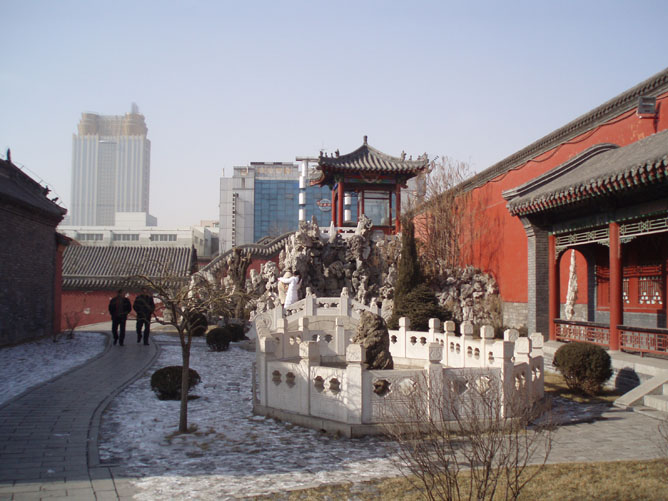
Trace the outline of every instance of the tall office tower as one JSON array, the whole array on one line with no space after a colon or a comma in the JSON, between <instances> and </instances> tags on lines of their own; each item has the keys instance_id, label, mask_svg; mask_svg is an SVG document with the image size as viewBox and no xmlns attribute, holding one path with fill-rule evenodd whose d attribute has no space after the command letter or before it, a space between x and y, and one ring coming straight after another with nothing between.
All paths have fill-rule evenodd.
<instances>
[{"instance_id":1,"label":"tall office tower","mask_svg":"<svg viewBox=\"0 0 668 501\"><path fill-rule=\"evenodd\" d=\"M73 135L71 210L70 225L85 226L114 226L116 212L143 212L148 214L149 207L150 153L150 142L147 138L147 129L144 116L139 113L137 105L133 103L131 111L123 116L106 116L90 113L83 113L78 126L78 134Z\"/></svg>"}]
</instances>

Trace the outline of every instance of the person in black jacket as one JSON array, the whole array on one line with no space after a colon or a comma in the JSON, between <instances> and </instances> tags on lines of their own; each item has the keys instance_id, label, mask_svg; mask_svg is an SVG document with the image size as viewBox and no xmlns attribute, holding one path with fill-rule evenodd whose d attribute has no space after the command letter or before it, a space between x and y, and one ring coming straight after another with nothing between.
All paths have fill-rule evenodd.
<instances>
[{"instance_id":1,"label":"person in black jacket","mask_svg":"<svg viewBox=\"0 0 668 501\"><path fill-rule=\"evenodd\" d=\"M113 344L116 345L118 342L120 346L124 346L125 332L125 328L127 316L132 310L130 300L123 296L123 289L119 289L116 296L115 296L110 300L108 309L112 319ZM120 326L120 338L118 331Z\"/></svg>"},{"instance_id":2,"label":"person in black jacket","mask_svg":"<svg viewBox=\"0 0 668 501\"><path fill-rule=\"evenodd\" d=\"M155 309L154 301L152 295L148 294L148 290L143 288L140 295L138 295L135 299L133 307L137 315L136 329L137 333L137 343L142 342L142 326L143 328L143 345L149 345L149 339L151 316Z\"/></svg>"}]
</instances>

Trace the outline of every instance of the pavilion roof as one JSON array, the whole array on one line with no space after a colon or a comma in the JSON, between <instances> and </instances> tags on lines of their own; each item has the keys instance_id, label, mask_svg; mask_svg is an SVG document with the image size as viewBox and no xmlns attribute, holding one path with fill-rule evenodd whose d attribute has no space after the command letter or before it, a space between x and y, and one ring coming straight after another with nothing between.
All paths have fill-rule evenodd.
<instances>
[{"instance_id":1,"label":"pavilion roof","mask_svg":"<svg viewBox=\"0 0 668 501\"><path fill-rule=\"evenodd\" d=\"M429 166L429 161L426 153L415 160L411 158L406 159L406 154L402 153L401 157L394 157L386 154L370 146L367 142L368 137L364 136L364 141L362 146L350 153L340 156L338 152L331 156L320 153L317 169L321 171L320 176L312 181L312 184L327 184L331 182L332 175L338 173L347 174L366 173L397 176L406 179L413 177Z\"/></svg>"},{"instance_id":2,"label":"pavilion roof","mask_svg":"<svg viewBox=\"0 0 668 501\"><path fill-rule=\"evenodd\" d=\"M521 216L539 213L578 203L590 199L596 199L617 194L635 192L652 187L668 187L668 129L623 147L610 144L597 145L586 150L569 161L526 183L502 194L508 201L507 206L512 215Z\"/></svg>"}]
</instances>

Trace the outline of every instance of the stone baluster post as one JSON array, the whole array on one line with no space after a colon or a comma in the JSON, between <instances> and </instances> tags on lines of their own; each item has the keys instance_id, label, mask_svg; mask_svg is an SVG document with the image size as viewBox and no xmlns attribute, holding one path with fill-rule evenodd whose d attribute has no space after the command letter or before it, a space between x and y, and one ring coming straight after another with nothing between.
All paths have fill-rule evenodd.
<instances>
[{"instance_id":1,"label":"stone baluster post","mask_svg":"<svg viewBox=\"0 0 668 501\"><path fill-rule=\"evenodd\" d=\"M544 395L544 354L543 350L544 340L542 333L534 333L530 335L532 349L531 354L531 363L533 394L534 399L541 399Z\"/></svg>"},{"instance_id":2,"label":"stone baluster post","mask_svg":"<svg viewBox=\"0 0 668 501\"><path fill-rule=\"evenodd\" d=\"M441 322L438 318L430 318L429 321L429 342L439 342L439 335L442 333Z\"/></svg>"},{"instance_id":3,"label":"stone baluster post","mask_svg":"<svg viewBox=\"0 0 668 501\"><path fill-rule=\"evenodd\" d=\"M444 324L444 328L445 332L444 337L444 356L442 362L442 364L446 366L450 366L449 358L450 356L450 343L455 341L456 335L456 325L454 321L446 321Z\"/></svg>"},{"instance_id":4,"label":"stone baluster post","mask_svg":"<svg viewBox=\"0 0 668 501\"><path fill-rule=\"evenodd\" d=\"M443 356L443 346L439 343L433 342L428 344L428 361L425 368L428 376L428 390L427 395L429 412L433 419L439 420L442 415L442 409L439 407L444 404L443 399L444 391L443 387L444 381L443 373L444 369L441 363Z\"/></svg>"},{"instance_id":5,"label":"stone baluster post","mask_svg":"<svg viewBox=\"0 0 668 501\"><path fill-rule=\"evenodd\" d=\"M334 337L336 356L345 356L348 342L346 338L344 326L344 321L342 317L336 317L335 320Z\"/></svg>"},{"instance_id":6,"label":"stone baluster post","mask_svg":"<svg viewBox=\"0 0 668 501\"><path fill-rule=\"evenodd\" d=\"M513 371L514 367L513 360L515 346L514 342L500 341L493 344L492 348L494 359L494 366L501 369L501 380L500 382L503 401L504 413L508 407L507 405L513 397L515 392Z\"/></svg>"},{"instance_id":7,"label":"stone baluster post","mask_svg":"<svg viewBox=\"0 0 668 501\"><path fill-rule=\"evenodd\" d=\"M518 330L514 329L508 329L504 331L504 341L510 342L514 342L519 338L519 334Z\"/></svg>"},{"instance_id":8,"label":"stone baluster post","mask_svg":"<svg viewBox=\"0 0 668 501\"><path fill-rule=\"evenodd\" d=\"M487 367L489 364L489 354L491 346L494 342L494 328L489 325L481 326L481 330L480 334L481 338L480 357L480 367Z\"/></svg>"},{"instance_id":9,"label":"stone baluster post","mask_svg":"<svg viewBox=\"0 0 668 501\"><path fill-rule=\"evenodd\" d=\"M347 422L350 423L360 424L364 422L364 418L371 415L371 407L370 394L364 391L364 372L366 365L366 352L360 344L349 344L346 350L346 389L344 397L344 403L347 409Z\"/></svg>"},{"instance_id":10,"label":"stone baluster post","mask_svg":"<svg viewBox=\"0 0 668 501\"><path fill-rule=\"evenodd\" d=\"M280 304L271 310L271 326L270 331L274 331L281 325L284 318L284 311L283 306L279 303Z\"/></svg>"},{"instance_id":11,"label":"stone baluster post","mask_svg":"<svg viewBox=\"0 0 668 501\"><path fill-rule=\"evenodd\" d=\"M320 365L320 354L317 342L311 341L305 341L300 344L299 349L300 362L299 363L299 382L298 386L299 394L299 412L304 415L310 416L310 396L312 385L313 384L310 377L310 367Z\"/></svg>"},{"instance_id":12,"label":"stone baluster post","mask_svg":"<svg viewBox=\"0 0 668 501\"><path fill-rule=\"evenodd\" d=\"M469 357L468 353L468 349L470 346L473 353L473 323L469 321L465 321L461 324L460 328L462 347L462 367L474 367L475 365L473 355Z\"/></svg>"},{"instance_id":13,"label":"stone baluster post","mask_svg":"<svg viewBox=\"0 0 668 501\"><path fill-rule=\"evenodd\" d=\"M309 330L309 318L301 317L298 321L298 329L300 334L301 342L306 341L311 341Z\"/></svg>"},{"instance_id":14,"label":"stone baluster post","mask_svg":"<svg viewBox=\"0 0 668 501\"><path fill-rule=\"evenodd\" d=\"M256 357L257 362L258 378L257 380L259 388L260 405L267 407L268 405L268 393L267 388L269 383L268 366L268 361L275 358L276 341L271 337L262 337L258 339L259 345L259 350Z\"/></svg>"},{"instance_id":15,"label":"stone baluster post","mask_svg":"<svg viewBox=\"0 0 668 501\"><path fill-rule=\"evenodd\" d=\"M406 358L408 351L409 336L408 333L410 329L410 319L406 317L401 317L399 320L399 338L398 343L401 347L401 356Z\"/></svg>"},{"instance_id":16,"label":"stone baluster post","mask_svg":"<svg viewBox=\"0 0 668 501\"><path fill-rule=\"evenodd\" d=\"M304 316L313 316L317 315L317 311L316 296L312 294L308 294L304 300Z\"/></svg>"},{"instance_id":17,"label":"stone baluster post","mask_svg":"<svg viewBox=\"0 0 668 501\"><path fill-rule=\"evenodd\" d=\"M519 375L522 379L523 386L519 388L520 394L517 396L522 399L522 403L526 403L532 396L531 362L531 340L527 337L519 337L515 342L515 365L517 369L522 368L522 374L516 374L516 378Z\"/></svg>"},{"instance_id":18,"label":"stone baluster post","mask_svg":"<svg viewBox=\"0 0 668 501\"><path fill-rule=\"evenodd\" d=\"M348 291L347 287L344 287L340 296L339 311L339 315L349 317L351 309L350 298L348 294Z\"/></svg>"}]
</instances>

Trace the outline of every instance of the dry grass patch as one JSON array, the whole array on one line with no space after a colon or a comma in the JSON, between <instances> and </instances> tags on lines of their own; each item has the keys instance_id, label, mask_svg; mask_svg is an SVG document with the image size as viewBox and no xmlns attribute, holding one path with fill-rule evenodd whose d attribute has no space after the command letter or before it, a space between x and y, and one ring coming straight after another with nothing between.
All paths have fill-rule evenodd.
<instances>
[{"instance_id":1,"label":"dry grass patch","mask_svg":"<svg viewBox=\"0 0 668 501\"><path fill-rule=\"evenodd\" d=\"M545 391L546 395L554 397L558 396L581 403L606 403L611 404L624 393L615 389L604 388L602 392L596 396L591 396L584 393L571 390L567 385L563 377L560 373L550 372L545 372L544 376L545 382Z\"/></svg>"},{"instance_id":2,"label":"dry grass patch","mask_svg":"<svg viewBox=\"0 0 668 501\"><path fill-rule=\"evenodd\" d=\"M649 461L636 461L547 465L523 490L519 499L526 501L540 500L546 501L613 500L641 500L656 501L668 499L668 463L664 460L653 460ZM350 483L319 487L255 497L254 500L299 501L342 500L385 501L415 501L424 499L419 491L412 486L408 480L399 477L354 484ZM469 493L462 491L462 497L466 499ZM466 477L462 475L462 484L466 484ZM498 495L495 500L504 499Z\"/></svg>"}]
</instances>

